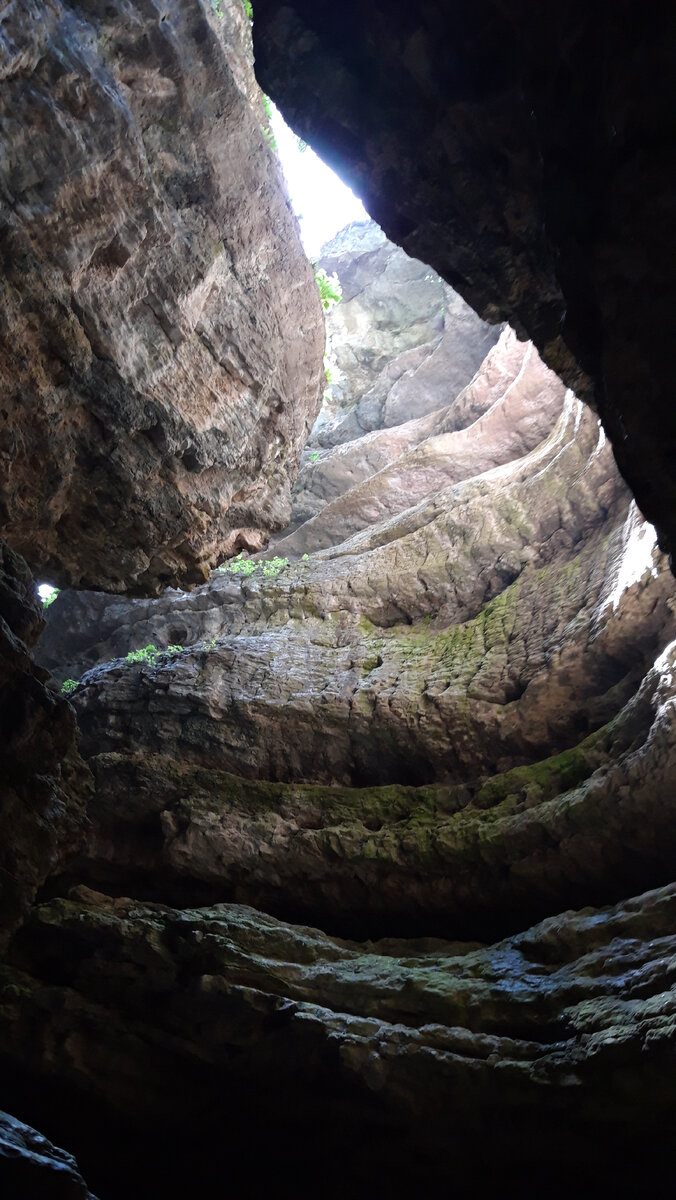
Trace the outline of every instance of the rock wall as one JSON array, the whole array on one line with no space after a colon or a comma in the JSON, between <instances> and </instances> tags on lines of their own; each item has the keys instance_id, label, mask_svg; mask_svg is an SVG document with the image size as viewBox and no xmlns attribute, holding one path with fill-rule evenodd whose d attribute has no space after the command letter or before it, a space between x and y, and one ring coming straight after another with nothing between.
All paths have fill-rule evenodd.
<instances>
[{"instance_id":1,"label":"rock wall","mask_svg":"<svg viewBox=\"0 0 676 1200\"><path fill-rule=\"evenodd\" d=\"M324 246L317 266L338 277L343 297L327 314L327 347L331 380L325 392L323 405L307 446L308 454L318 446L331 446L362 437L366 431L395 425L453 402L477 371L491 345L496 341L500 330L483 322L435 272L388 241L373 221L350 224Z\"/></svg>"},{"instance_id":2,"label":"rock wall","mask_svg":"<svg viewBox=\"0 0 676 1200\"><path fill-rule=\"evenodd\" d=\"M482 937L504 934L569 906L615 902L633 890L668 881L676 847L671 832L674 759L669 655L654 666L673 634L673 583L619 475L597 421L542 363L535 348L505 329L476 374L450 402L446 377L429 384L428 413L306 454L293 501L295 516L311 514L273 547L277 558L252 558L249 575L226 569L192 592L124 603L96 593L63 593L51 607L40 654L57 675L81 679L73 697L97 786L87 851L67 878L119 889L178 904L232 899L350 936L409 934ZM362 301L361 346L379 337L380 304ZM399 374L401 407L416 410L419 374ZM391 334L389 359L379 364L379 375L391 378L402 351ZM428 310L424 288L406 311L406 329ZM126 653L150 644L162 651L150 662L126 662ZM370 295L360 236L355 250L363 297ZM374 269L381 271L384 246L380 239ZM361 403L353 381L352 411Z\"/></svg>"},{"instance_id":3,"label":"rock wall","mask_svg":"<svg viewBox=\"0 0 676 1200\"><path fill-rule=\"evenodd\" d=\"M5 282L0 297L0 532L53 583L152 593L169 584L202 582L213 565L241 546L258 548L288 521L290 492L299 455L319 406L324 330L319 300L275 157L265 137L265 112L253 77L250 26L240 0L171 0L160 9L153 3L25 3L13 0L1 12L0 51L3 82L0 257Z\"/></svg>"}]
</instances>

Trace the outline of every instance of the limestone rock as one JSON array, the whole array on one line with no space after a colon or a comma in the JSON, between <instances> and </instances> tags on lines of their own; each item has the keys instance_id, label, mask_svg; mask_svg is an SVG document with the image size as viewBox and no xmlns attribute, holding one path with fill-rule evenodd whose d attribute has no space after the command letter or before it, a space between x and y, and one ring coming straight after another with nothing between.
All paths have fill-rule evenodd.
<instances>
[{"instance_id":1,"label":"limestone rock","mask_svg":"<svg viewBox=\"0 0 676 1200\"><path fill-rule=\"evenodd\" d=\"M467 391L463 390L452 404L437 408L431 415L360 437L325 454L306 465L298 481L294 499L294 516L301 527L275 541L275 553L294 558L341 542L354 533L388 519L465 478L483 475L499 465L524 457L545 439L563 408L565 389L556 376L545 367L531 343L519 343L512 331L505 331L489 358L485 377L483 364ZM494 401L471 424L465 425L467 414L475 411L478 393ZM426 394L434 406L444 393L430 382ZM503 392L496 395L490 385L495 373L506 381ZM497 495L490 503L500 504Z\"/></svg>"},{"instance_id":2,"label":"limestone rock","mask_svg":"<svg viewBox=\"0 0 676 1200\"><path fill-rule=\"evenodd\" d=\"M29 3L4 6L1 31L3 155L0 249L5 284L0 299L0 377L4 383L0 423L0 524L8 541L53 583L152 593L169 584L202 582L213 565L240 545L257 548L288 520L290 491L301 449L317 412L322 377L323 315L277 162L264 137L265 113L253 78L249 23L240 0L170 0L160 9L144 3Z\"/></svg>"},{"instance_id":3,"label":"limestone rock","mask_svg":"<svg viewBox=\"0 0 676 1200\"><path fill-rule=\"evenodd\" d=\"M152 643L161 628L190 634L181 652L160 658L155 666L114 661L87 672L74 696L87 755L127 746L261 779L349 784L459 782L472 775L507 770L568 748L613 717L634 692L673 628L671 579L651 556L649 533L632 510L606 445L599 450L597 422L571 401L548 439L529 455L488 474L453 485L398 516L267 579L261 572L236 583L231 576L175 606L168 600L147 603L127 633L129 650ZM644 555L632 586L629 560L637 547Z\"/></svg>"},{"instance_id":4,"label":"limestone rock","mask_svg":"<svg viewBox=\"0 0 676 1200\"><path fill-rule=\"evenodd\" d=\"M489 779L467 777L457 786L337 788L255 782L160 755L107 753L90 760L98 784L89 812L91 828L86 855L72 869L71 876L183 904L199 899L234 900L296 919L313 920L326 930L362 937L381 933L475 937L504 932L562 906L607 902L649 881L670 879L676 857L674 778L676 774L675 678L676 642L660 658L635 695L612 721L570 751Z\"/></svg>"}]
</instances>

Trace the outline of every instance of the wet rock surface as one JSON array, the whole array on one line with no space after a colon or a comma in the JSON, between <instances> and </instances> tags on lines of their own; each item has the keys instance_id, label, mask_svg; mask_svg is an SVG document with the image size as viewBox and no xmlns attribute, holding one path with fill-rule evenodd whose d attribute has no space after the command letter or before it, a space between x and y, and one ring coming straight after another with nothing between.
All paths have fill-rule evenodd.
<instances>
[{"instance_id":1,"label":"wet rock surface","mask_svg":"<svg viewBox=\"0 0 676 1200\"><path fill-rule=\"evenodd\" d=\"M0 420L0 527L12 546L54 583L152 594L168 584L202 582L210 568L240 545L260 549L270 532L286 525L297 460L319 406L324 331L319 300L275 157L264 136L267 118L253 77L249 22L239 0L179 4L57 3L11 3L3 7L1 22L3 164L0 251L4 282L0 303L0 377L4 383Z\"/></svg>"}]
</instances>

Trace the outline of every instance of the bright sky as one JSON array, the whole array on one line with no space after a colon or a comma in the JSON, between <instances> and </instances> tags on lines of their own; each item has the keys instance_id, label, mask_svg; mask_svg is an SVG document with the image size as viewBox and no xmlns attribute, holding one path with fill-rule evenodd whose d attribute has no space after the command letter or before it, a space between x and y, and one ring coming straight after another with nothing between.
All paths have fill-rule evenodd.
<instances>
[{"instance_id":1,"label":"bright sky","mask_svg":"<svg viewBox=\"0 0 676 1200\"><path fill-rule=\"evenodd\" d=\"M308 147L303 151L299 150L297 139L274 106L272 106L272 127L294 210L299 219L304 247L310 259L317 260L322 245L350 222L368 220L368 215L362 204L332 170Z\"/></svg>"}]
</instances>

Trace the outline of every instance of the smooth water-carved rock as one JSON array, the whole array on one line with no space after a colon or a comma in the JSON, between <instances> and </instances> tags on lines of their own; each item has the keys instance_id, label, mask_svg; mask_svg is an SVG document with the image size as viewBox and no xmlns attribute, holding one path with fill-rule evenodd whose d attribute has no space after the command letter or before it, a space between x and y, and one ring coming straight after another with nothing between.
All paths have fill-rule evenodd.
<instances>
[{"instance_id":1,"label":"smooth water-carved rock","mask_svg":"<svg viewBox=\"0 0 676 1200\"><path fill-rule=\"evenodd\" d=\"M275 541L275 553L294 557L340 543L354 533L388 519L465 478L484 475L493 468L525 456L547 437L563 406L565 389L556 376L545 367L531 343L519 343L512 332L507 330L491 353L486 375L492 380L494 371L509 381L493 403L471 423L463 423L474 411L479 390L487 400L494 395L491 387L481 388L483 366L468 389L463 389L452 403L436 409L431 415L360 437L306 465L297 482L294 499L294 517L304 519L299 529ZM430 389L427 394L435 401L443 398L444 388ZM489 503L499 508L498 494Z\"/></svg>"},{"instance_id":2,"label":"smooth water-carved rock","mask_svg":"<svg viewBox=\"0 0 676 1200\"><path fill-rule=\"evenodd\" d=\"M581 5L575 0L529 0L514 7L491 0L469 0L414 8L408 0L379 0L358 11L352 5L318 5L315 0L258 0L254 32L258 77L293 127L343 175L390 238L415 257L431 264L485 319L506 321L537 345L546 363L574 390L597 406L622 472L665 548L676 543L675 427L672 379L674 261L673 116L676 106L673 48L676 41L676 14L670 0L659 0L647 17L633 4L610 18L604 5Z\"/></svg>"},{"instance_id":3,"label":"smooth water-carved rock","mask_svg":"<svg viewBox=\"0 0 676 1200\"><path fill-rule=\"evenodd\" d=\"M152 665L115 661L86 673L74 697L88 755L125 746L262 779L350 784L459 782L473 775L506 770L567 748L612 717L632 694L670 635L672 581L650 556L650 538L633 512L606 445L599 450L596 422L571 401L548 439L526 458L446 489L397 517L268 579L262 574L201 592L178 607L162 600L141 609L150 619L131 626L129 650L155 641L154 632L172 620L206 630L211 622L213 645L201 641ZM639 581L624 587L632 537L645 536Z\"/></svg>"},{"instance_id":4,"label":"smooth water-carved rock","mask_svg":"<svg viewBox=\"0 0 676 1200\"><path fill-rule=\"evenodd\" d=\"M242 545L255 550L288 521L290 490L302 446L317 412L322 378L323 318L311 268L303 252L276 158L264 137L266 117L253 77L249 22L239 0L171 0L161 8L145 3L35 3L5 5L1 26L3 142L1 185L4 204L0 248L5 284L0 300L0 375L4 386L0 418L0 526L9 542L54 583L151 593L168 584L202 582L214 564Z\"/></svg>"},{"instance_id":5,"label":"smooth water-carved rock","mask_svg":"<svg viewBox=\"0 0 676 1200\"><path fill-rule=\"evenodd\" d=\"M618 716L583 742L555 757L489 779L468 777L456 786L342 788L255 782L160 755L106 753L89 760L97 782L86 854L71 870L71 876L184 904L207 898L252 904L266 911L312 921L337 933L411 932L474 937L514 929L522 922L541 918L560 906L606 902L652 881L670 879L676 857L673 780L676 776L675 690L676 644L671 645Z\"/></svg>"},{"instance_id":6,"label":"smooth water-carved rock","mask_svg":"<svg viewBox=\"0 0 676 1200\"><path fill-rule=\"evenodd\" d=\"M48 687L48 673L32 662L29 647L36 641L42 627L42 609L31 574L21 558L0 541L0 722L3 734L0 743L0 953L4 948L10 934L21 920L48 875L63 869L69 857L80 845L84 831L84 813L91 777L78 752L75 717L70 705Z\"/></svg>"}]
</instances>

